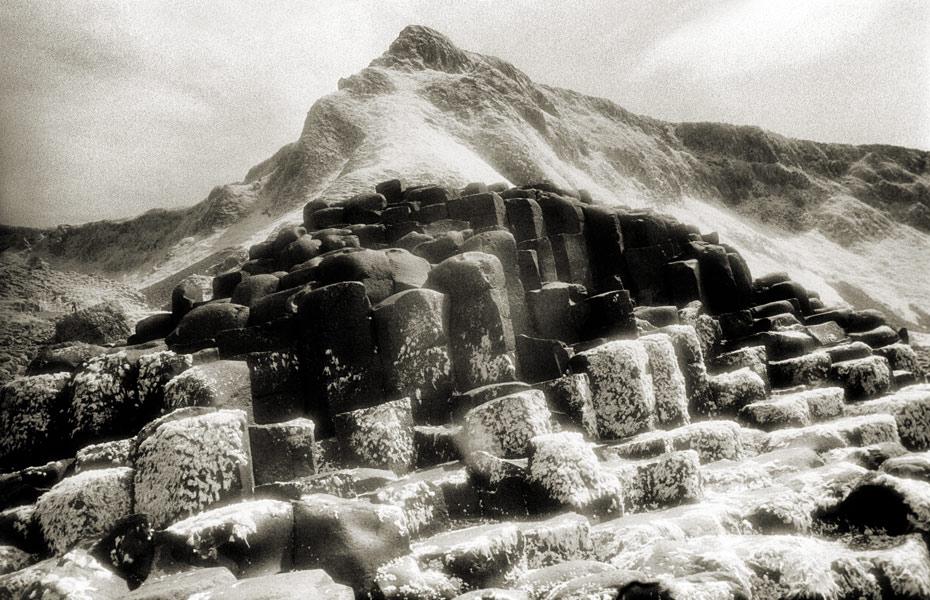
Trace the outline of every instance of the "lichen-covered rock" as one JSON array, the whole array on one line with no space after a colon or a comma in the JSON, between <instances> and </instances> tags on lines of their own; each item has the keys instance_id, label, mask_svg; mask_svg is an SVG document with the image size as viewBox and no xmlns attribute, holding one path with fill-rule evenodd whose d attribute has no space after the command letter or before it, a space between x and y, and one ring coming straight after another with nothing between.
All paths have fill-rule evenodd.
<instances>
[{"instance_id":1,"label":"lichen-covered rock","mask_svg":"<svg viewBox=\"0 0 930 600\"><path fill-rule=\"evenodd\" d=\"M829 374L832 360L827 352L813 352L799 357L787 359L780 361L770 361L768 365L770 383L776 387L788 387L802 385L812 385L826 380Z\"/></svg>"},{"instance_id":2,"label":"lichen-covered rock","mask_svg":"<svg viewBox=\"0 0 930 600\"><path fill-rule=\"evenodd\" d=\"M195 406L211 406L216 408L242 410L252 419L253 410L250 377L250 373L246 361L230 360L219 360L189 368L170 380L164 387L164 413L169 413L180 408Z\"/></svg>"},{"instance_id":3,"label":"lichen-covered rock","mask_svg":"<svg viewBox=\"0 0 930 600\"><path fill-rule=\"evenodd\" d=\"M919 361L916 353L912 347L906 344L898 343L875 349L874 353L887 359L892 370L905 370L914 373L920 373Z\"/></svg>"},{"instance_id":4,"label":"lichen-covered rock","mask_svg":"<svg viewBox=\"0 0 930 600\"><path fill-rule=\"evenodd\" d=\"M108 301L66 315L55 323L55 342L77 341L95 344L104 344L124 340L132 334L132 329L129 321L124 311L117 303Z\"/></svg>"},{"instance_id":5,"label":"lichen-covered rock","mask_svg":"<svg viewBox=\"0 0 930 600\"><path fill-rule=\"evenodd\" d=\"M544 392L554 418L562 427L580 428L587 436L594 439L598 438L596 415L593 402L593 397L587 375L580 373L565 376L555 379L539 383L534 387Z\"/></svg>"},{"instance_id":6,"label":"lichen-covered rock","mask_svg":"<svg viewBox=\"0 0 930 600\"><path fill-rule=\"evenodd\" d=\"M464 419L464 436L466 446L469 452L482 450L501 457L521 457L528 453L530 440L535 436L548 433L552 430L551 415L547 407L543 393L538 390L526 390L495 399L469 410Z\"/></svg>"},{"instance_id":7,"label":"lichen-covered rock","mask_svg":"<svg viewBox=\"0 0 930 600\"><path fill-rule=\"evenodd\" d=\"M452 362L448 347L448 315L447 297L440 292L424 289L404 291L389 297L372 309L385 381L385 390L387 394L411 397L418 422L442 422L448 418L448 399L452 390Z\"/></svg>"},{"instance_id":8,"label":"lichen-covered rock","mask_svg":"<svg viewBox=\"0 0 930 600\"><path fill-rule=\"evenodd\" d=\"M194 406L210 406L217 393L215 381L204 374L203 370L198 367L194 367L185 371L170 379L163 388L163 409L166 413L180 408Z\"/></svg>"},{"instance_id":9,"label":"lichen-covered rock","mask_svg":"<svg viewBox=\"0 0 930 600\"><path fill-rule=\"evenodd\" d=\"M512 523L481 525L435 535L412 545L413 554L423 564L430 568L446 571L465 582L469 586L477 588L501 583L505 573L521 559L523 547L523 538L519 529Z\"/></svg>"},{"instance_id":10,"label":"lichen-covered rock","mask_svg":"<svg viewBox=\"0 0 930 600\"><path fill-rule=\"evenodd\" d=\"M172 420L170 415L152 424L151 429L140 434L135 455L135 507L137 511L147 514L155 527L161 528L176 520L197 512L219 501L237 497L250 483L245 414L240 411L223 410Z\"/></svg>"},{"instance_id":11,"label":"lichen-covered rock","mask_svg":"<svg viewBox=\"0 0 930 600\"><path fill-rule=\"evenodd\" d=\"M0 545L0 575L5 575L12 572L20 570L34 563L34 557L28 553L14 546Z\"/></svg>"},{"instance_id":12,"label":"lichen-covered rock","mask_svg":"<svg viewBox=\"0 0 930 600\"><path fill-rule=\"evenodd\" d=\"M635 341L613 341L576 355L572 362L588 375L591 384L599 433L602 438L617 438L632 435L654 427L655 415L655 401L648 355L642 344Z\"/></svg>"},{"instance_id":13,"label":"lichen-covered rock","mask_svg":"<svg viewBox=\"0 0 930 600\"><path fill-rule=\"evenodd\" d=\"M605 573L616 569L608 564L590 560L570 560L530 571L521 577L515 584L518 589L528 592L534 598L548 598L548 594L554 589L564 583L594 574Z\"/></svg>"},{"instance_id":14,"label":"lichen-covered rock","mask_svg":"<svg viewBox=\"0 0 930 600\"><path fill-rule=\"evenodd\" d=\"M142 355L138 361L138 369L137 390L140 407L149 414L155 414L164 407L165 385L174 378L193 366L193 357L188 354L177 354L169 350Z\"/></svg>"},{"instance_id":15,"label":"lichen-covered rock","mask_svg":"<svg viewBox=\"0 0 930 600\"><path fill-rule=\"evenodd\" d=\"M83 549L75 549L60 557L48 559L0 577L0 599L5 600L35 599L54 600L122 600L129 590L125 581Z\"/></svg>"},{"instance_id":16,"label":"lichen-covered rock","mask_svg":"<svg viewBox=\"0 0 930 600\"><path fill-rule=\"evenodd\" d=\"M634 462L612 462L604 466L615 470L623 488L624 504L628 512L635 512L700 500L703 496L698 452L691 450L665 454L657 458Z\"/></svg>"},{"instance_id":17,"label":"lichen-covered rock","mask_svg":"<svg viewBox=\"0 0 930 600\"><path fill-rule=\"evenodd\" d=\"M815 422L829 420L844 414L846 406L844 389L839 387L824 387L794 393L789 395L780 396L781 400L789 397L801 399L806 402L811 420Z\"/></svg>"},{"instance_id":18,"label":"lichen-covered rock","mask_svg":"<svg viewBox=\"0 0 930 600\"><path fill-rule=\"evenodd\" d=\"M36 506L36 517L50 548L57 554L63 554L79 540L105 533L121 518L130 512L132 504L132 490L133 470L125 467L88 471L62 480L38 500Z\"/></svg>"},{"instance_id":19,"label":"lichen-covered rock","mask_svg":"<svg viewBox=\"0 0 930 600\"><path fill-rule=\"evenodd\" d=\"M688 402L684 377L679 369L674 347L668 335L659 333L641 337L639 340L643 345L649 357L649 364L652 375L655 403L656 420L659 426L672 427L689 424L690 420L688 409Z\"/></svg>"},{"instance_id":20,"label":"lichen-covered rock","mask_svg":"<svg viewBox=\"0 0 930 600\"><path fill-rule=\"evenodd\" d=\"M43 454L47 456L61 452L63 444L60 438L62 422L60 415L63 408L65 391L70 379L70 373L58 373L18 378L0 388L0 431L4 432L0 437L0 463L10 464L33 463Z\"/></svg>"},{"instance_id":21,"label":"lichen-covered rock","mask_svg":"<svg viewBox=\"0 0 930 600\"><path fill-rule=\"evenodd\" d=\"M344 457L351 463L355 463L359 466L386 467L396 472L406 472L416 461L413 433L413 422L410 398L405 398L370 407L338 414L332 418Z\"/></svg>"},{"instance_id":22,"label":"lichen-covered rock","mask_svg":"<svg viewBox=\"0 0 930 600\"><path fill-rule=\"evenodd\" d=\"M621 486L615 475L602 469L592 449L583 439L581 434L564 432L541 435L531 439L528 465L531 479L542 486L553 500L584 513L595 514L616 513L622 510Z\"/></svg>"},{"instance_id":23,"label":"lichen-covered rock","mask_svg":"<svg viewBox=\"0 0 930 600\"><path fill-rule=\"evenodd\" d=\"M710 417L725 415L734 415L744 406L750 403L764 400L767 396L765 383L757 374L747 367L732 372L709 376L708 383L710 392L707 397L707 403L701 404L695 403L693 407L699 414Z\"/></svg>"},{"instance_id":24,"label":"lichen-covered rock","mask_svg":"<svg viewBox=\"0 0 930 600\"><path fill-rule=\"evenodd\" d=\"M883 414L876 414L844 418L829 422L812 425L807 427L783 429L772 432L766 443L766 449L771 450L785 448L807 447L822 452L849 445L864 446L889 442L900 442L894 416Z\"/></svg>"},{"instance_id":25,"label":"lichen-covered rock","mask_svg":"<svg viewBox=\"0 0 930 600\"><path fill-rule=\"evenodd\" d=\"M131 453L133 442L131 438L87 446L77 452L75 466L76 473L93 469L119 467L131 467Z\"/></svg>"},{"instance_id":26,"label":"lichen-covered rock","mask_svg":"<svg viewBox=\"0 0 930 600\"><path fill-rule=\"evenodd\" d=\"M698 300L679 310L679 323L693 327L701 343L702 352L705 357L715 356L722 337L722 331L717 319L705 313L703 305Z\"/></svg>"},{"instance_id":27,"label":"lichen-covered rock","mask_svg":"<svg viewBox=\"0 0 930 600\"><path fill-rule=\"evenodd\" d=\"M905 388L892 395L878 399L854 404L848 407L847 414L851 415L886 414L894 416L901 442L911 450L923 450L930 449L930 386L918 385Z\"/></svg>"},{"instance_id":28,"label":"lichen-covered rock","mask_svg":"<svg viewBox=\"0 0 930 600\"><path fill-rule=\"evenodd\" d=\"M801 427L809 425L811 421L808 403L802 398L795 396L790 396L767 401L750 403L739 410L738 416L740 420L750 426L768 431L785 427Z\"/></svg>"},{"instance_id":29,"label":"lichen-covered rock","mask_svg":"<svg viewBox=\"0 0 930 600\"><path fill-rule=\"evenodd\" d=\"M592 556L594 548L591 532L591 526L587 517L571 512L540 521L521 521L517 525L523 540L523 554L526 560L526 567L532 569L549 566L566 561L586 559Z\"/></svg>"},{"instance_id":30,"label":"lichen-covered rock","mask_svg":"<svg viewBox=\"0 0 930 600\"><path fill-rule=\"evenodd\" d=\"M391 561L410 552L408 530L403 511L398 507L355 500L350 500L319 494L302 496L294 505L295 543L294 561L296 570L322 568L337 582L349 585L360 595L371 592L379 568Z\"/></svg>"},{"instance_id":31,"label":"lichen-covered rock","mask_svg":"<svg viewBox=\"0 0 930 600\"><path fill-rule=\"evenodd\" d=\"M698 454L702 463L723 459L737 460L743 457L743 442L739 426L731 421L705 421L678 428L667 433L667 437L672 447L676 450L695 450Z\"/></svg>"},{"instance_id":32,"label":"lichen-covered rock","mask_svg":"<svg viewBox=\"0 0 930 600\"><path fill-rule=\"evenodd\" d=\"M768 387L769 381L767 352L765 346L761 345L757 346L749 346L721 354L710 361L714 371L729 372L746 367L751 369L755 373L761 377Z\"/></svg>"},{"instance_id":33,"label":"lichen-covered rock","mask_svg":"<svg viewBox=\"0 0 930 600\"><path fill-rule=\"evenodd\" d=\"M399 508L403 512L408 533L411 538L420 536L434 532L445 524L448 518L448 512L442 487L429 479L403 479L388 484L364 498L380 504L390 505Z\"/></svg>"},{"instance_id":34,"label":"lichen-covered rock","mask_svg":"<svg viewBox=\"0 0 930 600\"><path fill-rule=\"evenodd\" d=\"M847 400L855 400L877 396L888 390L892 384L892 372L887 359L881 356L871 356L866 358L844 361L833 364L830 371L830 379L844 386Z\"/></svg>"},{"instance_id":35,"label":"lichen-covered rock","mask_svg":"<svg viewBox=\"0 0 930 600\"><path fill-rule=\"evenodd\" d=\"M433 569L422 569L413 556L403 556L379 568L375 581L378 590L386 600L407 600L411 599L438 600L458 598L463 588L463 582L459 579Z\"/></svg>"},{"instance_id":36,"label":"lichen-covered rock","mask_svg":"<svg viewBox=\"0 0 930 600\"><path fill-rule=\"evenodd\" d=\"M67 420L71 437L80 444L102 437L133 433L138 424L136 383L137 371L135 364L128 358L125 350L117 353L99 356L91 359L74 376L71 383L71 402L67 409Z\"/></svg>"},{"instance_id":37,"label":"lichen-covered rock","mask_svg":"<svg viewBox=\"0 0 930 600\"><path fill-rule=\"evenodd\" d=\"M291 567L293 547L293 510L290 503L273 500L254 500L229 505L202 512L172 524L161 534L161 543L165 544L173 557L198 566L234 566L236 575L240 577L254 577L258 575L274 573Z\"/></svg>"}]
</instances>

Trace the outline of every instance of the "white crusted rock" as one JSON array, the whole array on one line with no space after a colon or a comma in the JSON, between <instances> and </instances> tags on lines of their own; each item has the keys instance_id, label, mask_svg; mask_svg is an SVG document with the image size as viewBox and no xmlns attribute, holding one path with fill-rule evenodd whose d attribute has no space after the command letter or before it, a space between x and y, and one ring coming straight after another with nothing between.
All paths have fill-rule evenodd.
<instances>
[{"instance_id":1,"label":"white crusted rock","mask_svg":"<svg viewBox=\"0 0 930 600\"><path fill-rule=\"evenodd\" d=\"M616 438L628 436L653 428L655 421L655 399L648 355L642 344L637 341L622 340L609 342L587 351L579 353L574 360L590 379L599 433L603 438Z\"/></svg>"},{"instance_id":2,"label":"white crusted rock","mask_svg":"<svg viewBox=\"0 0 930 600\"><path fill-rule=\"evenodd\" d=\"M217 393L216 382L206 375L200 367L194 367L183 372L172 378L163 387L164 408L165 412L170 412L179 408L194 406L211 406Z\"/></svg>"},{"instance_id":3,"label":"white crusted rock","mask_svg":"<svg viewBox=\"0 0 930 600\"><path fill-rule=\"evenodd\" d=\"M130 467L133 438L122 439L118 440L87 446L78 451L76 455L75 469L77 473L97 468Z\"/></svg>"},{"instance_id":4,"label":"white crusted rock","mask_svg":"<svg viewBox=\"0 0 930 600\"><path fill-rule=\"evenodd\" d=\"M766 444L766 449L771 450L786 448L808 447L819 452L823 452L848 445L857 446L865 446L887 442L899 442L896 422L894 416L883 414L849 417L806 427L784 429L772 432Z\"/></svg>"},{"instance_id":5,"label":"white crusted rock","mask_svg":"<svg viewBox=\"0 0 930 600\"><path fill-rule=\"evenodd\" d=\"M535 436L552 432L551 415L546 405L544 394L538 390L527 390L498 398L477 406L466 413L464 421L464 438L468 452L485 451L493 455L509 458L525 456L529 449L529 442Z\"/></svg>"},{"instance_id":6,"label":"white crusted rock","mask_svg":"<svg viewBox=\"0 0 930 600\"><path fill-rule=\"evenodd\" d=\"M920 373L919 361L916 353L912 347L906 344L898 343L882 347L873 350L874 354L885 357L893 370L904 370L913 373Z\"/></svg>"},{"instance_id":7,"label":"white crusted rock","mask_svg":"<svg viewBox=\"0 0 930 600\"><path fill-rule=\"evenodd\" d=\"M394 560L379 568L375 580L379 593L387 600L407 600L411 598L434 600L439 600L449 598L458 598L464 587L461 580L434 569L422 569L413 556L407 555Z\"/></svg>"},{"instance_id":8,"label":"white crusted rock","mask_svg":"<svg viewBox=\"0 0 930 600\"><path fill-rule=\"evenodd\" d=\"M4 600L19 600L20 598L52 600L122 600L129 591L125 581L83 549L75 549L60 557L48 559L0 577L0 597Z\"/></svg>"},{"instance_id":9,"label":"white crusted rock","mask_svg":"<svg viewBox=\"0 0 930 600\"><path fill-rule=\"evenodd\" d=\"M626 511L636 512L701 500L703 496L698 452L687 450L663 455L657 458L641 461L628 462L624 461L608 463L605 467L613 469L617 474L623 488Z\"/></svg>"},{"instance_id":10,"label":"white crusted rock","mask_svg":"<svg viewBox=\"0 0 930 600\"><path fill-rule=\"evenodd\" d=\"M71 377L69 372L18 378L0 387L0 431L4 431L0 438L0 461L19 462L25 461L33 464L37 454L49 450L48 445L55 447L60 446L61 424L58 415L63 405L65 390Z\"/></svg>"},{"instance_id":11,"label":"white crusted rock","mask_svg":"<svg viewBox=\"0 0 930 600\"><path fill-rule=\"evenodd\" d=\"M684 376L679 368L675 350L670 338L667 334L659 333L639 338L649 357L649 364L652 375L655 400L655 409L658 426L674 427L690 423L690 417L688 411L688 401Z\"/></svg>"},{"instance_id":12,"label":"white crusted rock","mask_svg":"<svg viewBox=\"0 0 930 600\"><path fill-rule=\"evenodd\" d=\"M290 568L292 564L292 551L293 511L291 503L266 499L242 502L208 510L172 524L163 533L162 542L170 548L171 555L197 566L235 566L234 574L240 577L254 577L258 575L273 573Z\"/></svg>"},{"instance_id":13,"label":"white crusted rock","mask_svg":"<svg viewBox=\"0 0 930 600\"><path fill-rule=\"evenodd\" d=\"M81 443L107 436L132 433L137 425L137 398L136 385L137 369L124 350L117 353L98 356L89 360L74 376L71 383L72 398L67 410L67 416L71 437Z\"/></svg>"},{"instance_id":14,"label":"white crusted rock","mask_svg":"<svg viewBox=\"0 0 930 600\"><path fill-rule=\"evenodd\" d=\"M580 427L586 436L594 439L598 437L596 413L594 409L593 396L587 375L578 373L539 383L535 387L543 391L552 410L553 416L563 428L575 428Z\"/></svg>"},{"instance_id":15,"label":"white crusted rock","mask_svg":"<svg viewBox=\"0 0 930 600\"><path fill-rule=\"evenodd\" d=\"M694 409L704 416L713 417L724 415L734 415L744 406L750 403L764 400L767 396L765 382L754 372L747 367L732 372L709 376L708 383L710 392L707 397L708 404L695 404Z\"/></svg>"},{"instance_id":16,"label":"white crusted rock","mask_svg":"<svg viewBox=\"0 0 930 600\"><path fill-rule=\"evenodd\" d=\"M837 382L845 388L847 400L853 400L874 397L881 394L890 389L893 381L891 369L887 359L881 356L871 356L864 358L844 361L833 364L830 371L830 379Z\"/></svg>"},{"instance_id":17,"label":"white crusted rock","mask_svg":"<svg viewBox=\"0 0 930 600\"><path fill-rule=\"evenodd\" d=\"M448 511L441 486L431 481L419 479L405 479L388 484L365 498L381 504L385 504L399 508L404 514L408 532L411 538L435 532L447 522L448 516Z\"/></svg>"},{"instance_id":18,"label":"white crusted rock","mask_svg":"<svg viewBox=\"0 0 930 600\"><path fill-rule=\"evenodd\" d=\"M811 421L808 404L803 398L795 396L788 396L767 401L750 403L739 410L738 416L740 420L750 426L768 431L785 427L801 427L809 425Z\"/></svg>"},{"instance_id":19,"label":"white crusted rock","mask_svg":"<svg viewBox=\"0 0 930 600\"><path fill-rule=\"evenodd\" d=\"M121 518L130 513L132 504L132 488L133 470L125 467L88 471L62 480L39 498L36 504L36 517L49 547L57 554L63 554L77 542L82 539L106 533Z\"/></svg>"},{"instance_id":20,"label":"white crusted rock","mask_svg":"<svg viewBox=\"0 0 930 600\"><path fill-rule=\"evenodd\" d=\"M529 467L531 479L541 485L556 502L570 507L583 513L592 514L616 513L622 510L621 486L615 475L602 469L593 451L579 433L562 432L536 436L530 440Z\"/></svg>"},{"instance_id":21,"label":"white crusted rock","mask_svg":"<svg viewBox=\"0 0 930 600\"><path fill-rule=\"evenodd\" d=\"M930 386L924 385L917 385L903 389L892 395L878 399L850 405L846 413L850 415L887 414L894 416L901 442L911 450L923 450L930 449Z\"/></svg>"},{"instance_id":22,"label":"white crusted rock","mask_svg":"<svg viewBox=\"0 0 930 600\"><path fill-rule=\"evenodd\" d=\"M430 568L445 570L474 588L486 587L490 584L499 583L505 573L521 559L523 547L523 536L514 523L499 523L472 527L435 535L411 546L413 554L420 562Z\"/></svg>"},{"instance_id":23,"label":"white crusted rock","mask_svg":"<svg viewBox=\"0 0 930 600\"><path fill-rule=\"evenodd\" d=\"M343 454L347 460L360 466L385 467L400 473L406 472L416 463L411 402L408 397L370 407L338 414L332 418Z\"/></svg>"},{"instance_id":24,"label":"white crusted rock","mask_svg":"<svg viewBox=\"0 0 930 600\"><path fill-rule=\"evenodd\" d=\"M813 385L826 380L829 374L832 360L828 353L821 351L807 354L798 357L777 361L770 361L768 365L769 377L773 387L789 387L801 385Z\"/></svg>"},{"instance_id":25,"label":"white crusted rock","mask_svg":"<svg viewBox=\"0 0 930 600\"><path fill-rule=\"evenodd\" d=\"M676 450L695 450L698 454L702 463L723 459L737 460L743 457L743 440L740 428L737 424L730 421L707 421L693 424L673 430L667 433L670 444Z\"/></svg>"},{"instance_id":26,"label":"white crusted rock","mask_svg":"<svg viewBox=\"0 0 930 600\"><path fill-rule=\"evenodd\" d=\"M239 496L250 484L245 415L242 411L226 410L184 416L189 409L180 409L173 418L171 414L155 422L140 433L135 454L135 490L136 510L148 515L154 527L161 528L176 520L197 512L218 502Z\"/></svg>"},{"instance_id":27,"label":"white crusted rock","mask_svg":"<svg viewBox=\"0 0 930 600\"><path fill-rule=\"evenodd\" d=\"M594 547L591 535L591 526L588 518L576 513L566 513L540 521L523 521L516 524L523 539L523 553L526 559L526 566L531 569L549 566L566 561L588 559L594 554Z\"/></svg>"},{"instance_id":28,"label":"white crusted rock","mask_svg":"<svg viewBox=\"0 0 930 600\"><path fill-rule=\"evenodd\" d=\"M35 561L34 557L28 553L14 546L0 545L0 575L4 575L16 571L20 570L34 563Z\"/></svg>"},{"instance_id":29,"label":"white crusted rock","mask_svg":"<svg viewBox=\"0 0 930 600\"><path fill-rule=\"evenodd\" d=\"M164 405L164 399L165 385L175 377L193 366L193 357L189 354L177 354L170 349L141 356L138 361L138 369L137 390L140 406L145 410L153 414L160 412Z\"/></svg>"}]
</instances>

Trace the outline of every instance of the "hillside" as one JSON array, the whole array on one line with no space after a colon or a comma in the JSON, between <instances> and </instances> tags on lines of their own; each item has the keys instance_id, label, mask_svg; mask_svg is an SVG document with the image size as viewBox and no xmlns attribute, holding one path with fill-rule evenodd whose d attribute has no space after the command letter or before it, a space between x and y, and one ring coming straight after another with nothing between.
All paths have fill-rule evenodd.
<instances>
[{"instance_id":1,"label":"hillside","mask_svg":"<svg viewBox=\"0 0 930 600\"><path fill-rule=\"evenodd\" d=\"M599 203L654 206L725 235L741 249L752 267L761 272L781 265L802 282L830 298L862 306L885 306L899 316L901 325L928 327L926 299L930 297L930 283L923 266L930 257L930 169L927 152L887 146L854 146L794 140L756 128L712 123L668 123L630 113L609 101L535 83L508 62L458 49L449 39L427 28L410 26L369 67L339 82L339 91L318 100L310 110L299 138L250 170L242 182L217 187L199 205L179 211L153 210L132 220L59 227L35 243L36 251L61 267L104 274L147 287L214 253L262 240L277 224L290 220L307 201L343 199L386 178L402 174L411 184L431 180L460 186L469 181L505 180L516 185L547 179L564 187L589 189Z\"/></svg>"}]
</instances>

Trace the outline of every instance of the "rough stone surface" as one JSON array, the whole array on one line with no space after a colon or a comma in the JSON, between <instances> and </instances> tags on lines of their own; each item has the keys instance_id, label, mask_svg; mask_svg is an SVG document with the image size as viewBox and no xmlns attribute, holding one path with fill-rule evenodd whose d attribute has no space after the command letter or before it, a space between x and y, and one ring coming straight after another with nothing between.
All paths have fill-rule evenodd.
<instances>
[{"instance_id":1,"label":"rough stone surface","mask_svg":"<svg viewBox=\"0 0 930 600\"><path fill-rule=\"evenodd\" d=\"M535 436L551 432L551 415L547 407L543 393L537 390L527 390L498 398L475 407L466 414L464 420L464 438L466 446L469 451L481 450L500 457L516 457L525 456L530 448L530 440Z\"/></svg>"},{"instance_id":2,"label":"rough stone surface","mask_svg":"<svg viewBox=\"0 0 930 600\"><path fill-rule=\"evenodd\" d=\"M413 431L413 422L410 398L405 398L372 407L335 415L334 422L338 439L344 455L348 461L364 466L375 467L386 467L397 472L404 472L414 464L416 460Z\"/></svg>"}]
</instances>

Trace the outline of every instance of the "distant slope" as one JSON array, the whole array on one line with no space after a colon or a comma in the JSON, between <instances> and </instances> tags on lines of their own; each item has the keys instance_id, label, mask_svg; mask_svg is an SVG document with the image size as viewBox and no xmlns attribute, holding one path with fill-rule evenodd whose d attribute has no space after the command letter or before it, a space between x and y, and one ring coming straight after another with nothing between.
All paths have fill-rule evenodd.
<instances>
[{"instance_id":1,"label":"distant slope","mask_svg":"<svg viewBox=\"0 0 930 600\"><path fill-rule=\"evenodd\" d=\"M339 81L339 91L318 100L309 111L300 137L254 168L242 182L215 188L202 203L181 211L154 210L132 220L57 228L33 244L34 251L63 267L99 272L147 287L172 280L173 274L224 249L257 241L281 221L299 221L299 209L311 199L340 200L389 177L402 176L411 183L440 181L457 185L476 180L522 183L547 179L563 187L587 188L599 202L655 207L719 233L741 249L755 272L783 269L832 300L859 302L864 298L891 308L910 326L926 325L926 311L930 311L930 282L925 266L930 260L930 152L886 146L855 146L794 140L756 128L709 123L672 124L633 114L609 101L535 83L508 62L458 49L449 39L428 28L407 27L384 54L360 72Z\"/></svg>"}]
</instances>

